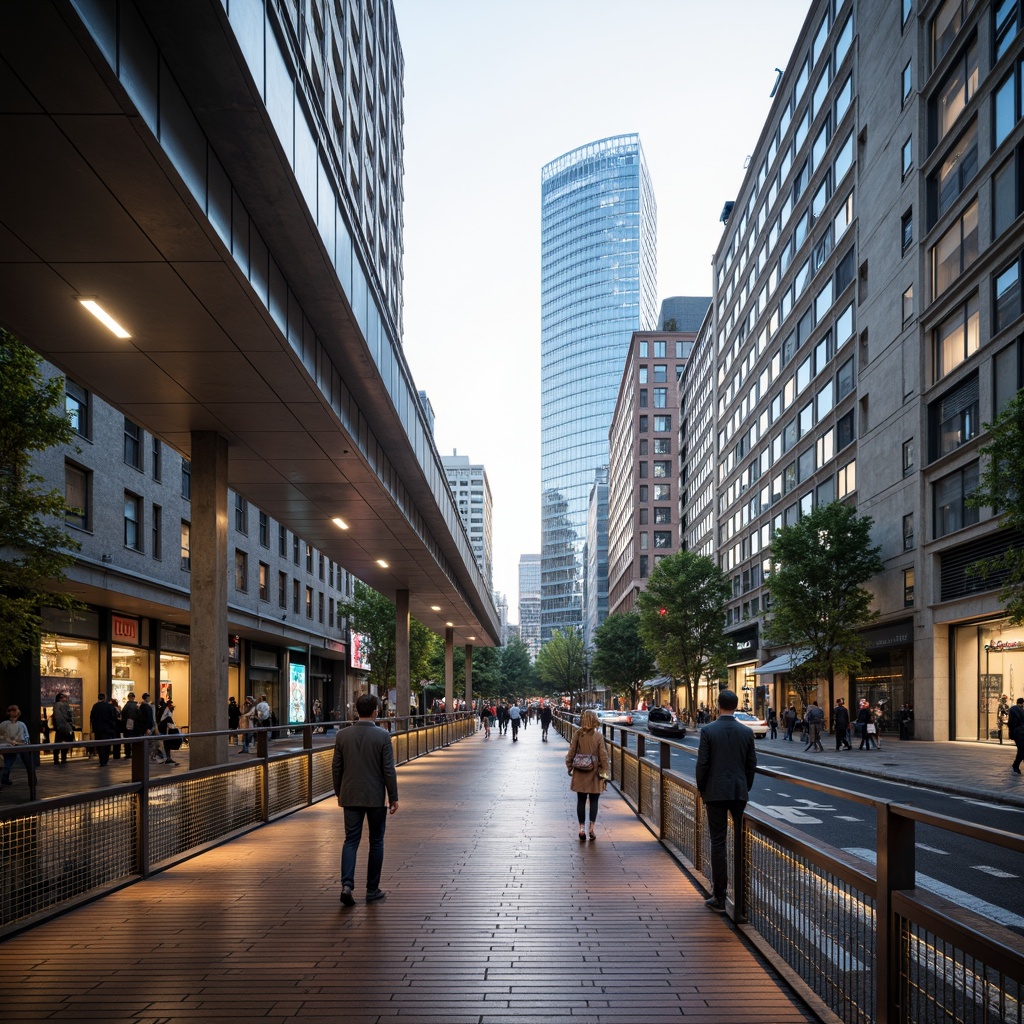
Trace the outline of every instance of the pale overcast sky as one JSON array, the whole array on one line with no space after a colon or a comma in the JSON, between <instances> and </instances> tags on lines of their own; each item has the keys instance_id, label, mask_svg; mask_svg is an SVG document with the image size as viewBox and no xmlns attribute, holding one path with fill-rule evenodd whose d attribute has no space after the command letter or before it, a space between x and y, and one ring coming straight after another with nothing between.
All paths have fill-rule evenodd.
<instances>
[{"instance_id":1,"label":"pale overcast sky","mask_svg":"<svg viewBox=\"0 0 1024 1024\"><path fill-rule=\"evenodd\" d=\"M465 455L486 467L494 502L494 587L508 596L510 622L518 622L518 565L520 553L540 552L540 172L543 164L583 144L620 133L639 132L658 205L658 297L712 294L711 258L722 234L719 218L725 200L734 198L769 111L777 68L785 68L809 7L807 0L551 0L394 0L405 63L405 351L418 387L428 393L436 413L435 438L440 453Z\"/></svg>"}]
</instances>

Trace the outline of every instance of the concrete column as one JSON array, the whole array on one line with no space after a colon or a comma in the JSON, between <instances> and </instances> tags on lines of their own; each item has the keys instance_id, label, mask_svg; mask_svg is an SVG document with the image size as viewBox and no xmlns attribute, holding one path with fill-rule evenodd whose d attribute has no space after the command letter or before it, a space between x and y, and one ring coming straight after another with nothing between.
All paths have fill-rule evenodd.
<instances>
[{"instance_id":1,"label":"concrete column","mask_svg":"<svg viewBox=\"0 0 1024 1024\"><path fill-rule=\"evenodd\" d=\"M454 629L449 627L445 631L445 712L451 714L454 704L454 688L453 684L454 676L453 660L454 652Z\"/></svg>"},{"instance_id":2,"label":"concrete column","mask_svg":"<svg viewBox=\"0 0 1024 1024\"><path fill-rule=\"evenodd\" d=\"M227 493L228 453L226 439L211 431L194 431L192 435L191 470L191 577L190 581L191 635L190 647L191 673L189 729L192 733L227 729L228 655L227 581L228 577L227 524ZM201 769L228 761L227 735L215 738L196 738L189 743L190 767Z\"/></svg>"},{"instance_id":3,"label":"concrete column","mask_svg":"<svg viewBox=\"0 0 1024 1024\"><path fill-rule=\"evenodd\" d=\"M473 697L472 692L472 657L473 647L470 643L465 646L465 697L467 710L471 709Z\"/></svg>"},{"instance_id":4,"label":"concrete column","mask_svg":"<svg viewBox=\"0 0 1024 1024\"><path fill-rule=\"evenodd\" d=\"M395 604L396 614L395 649L396 685L396 716L407 717L410 713L411 701L409 636L410 632L409 590L398 590L396 594Z\"/></svg>"}]
</instances>

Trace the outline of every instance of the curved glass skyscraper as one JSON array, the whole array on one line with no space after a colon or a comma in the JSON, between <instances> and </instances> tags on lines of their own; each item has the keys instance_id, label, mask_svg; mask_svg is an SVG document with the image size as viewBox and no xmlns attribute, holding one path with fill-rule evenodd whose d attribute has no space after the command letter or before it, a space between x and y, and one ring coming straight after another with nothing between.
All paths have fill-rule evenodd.
<instances>
[{"instance_id":1,"label":"curved glass skyscraper","mask_svg":"<svg viewBox=\"0 0 1024 1024\"><path fill-rule=\"evenodd\" d=\"M542 170L542 467L541 640L545 643L555 629L581 625L589 492L599 469L608 465L608 434L631 332L653 329L656 322L656 205L638 134L610 137L578 148L546 164Z\"/></svg>"}]
</instances>

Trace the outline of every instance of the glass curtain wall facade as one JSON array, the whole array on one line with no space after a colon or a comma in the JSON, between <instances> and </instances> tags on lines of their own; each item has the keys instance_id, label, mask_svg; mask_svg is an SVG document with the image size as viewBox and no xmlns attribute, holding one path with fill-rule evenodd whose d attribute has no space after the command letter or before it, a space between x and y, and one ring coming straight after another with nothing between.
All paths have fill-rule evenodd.
<instances>
[{"instance_id":1,"label":"glass curtain wall facade","mask_svg":"<svg viewBox=\"0 0 1024 1024\"><path fill-rule=\"evenodd\" d=\"M547 641L555 630L582 626L588 503L597 468L608 465L608 435L626 351L633 331L653 328L657 320L656 281L656 204L638 134L631 134L599 140L565 154L542 168L542 426L542 517L541 642Z\"/></svg>"}]
</instances>

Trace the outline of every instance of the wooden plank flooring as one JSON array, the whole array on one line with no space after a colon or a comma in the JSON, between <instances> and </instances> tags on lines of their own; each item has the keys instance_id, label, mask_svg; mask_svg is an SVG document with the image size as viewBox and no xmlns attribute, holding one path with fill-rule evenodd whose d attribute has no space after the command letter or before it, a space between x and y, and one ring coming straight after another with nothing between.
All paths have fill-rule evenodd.
<instances>
[{"instance_id":1,"label":"wooden plank flooring","mask_svg":"<svg viewBox=\"0 0 1024 1024\"><path fill-rule=\"evenodd\" d=\"M553 731L545 745L536 724L521 732L519 741L481 734L399 768L400 810L388 820L382 903L362 903L365 839L357 870L357 906L347 909L338 904L342 811L328 800L7 941L1 947L5 1022L51 1020L156 1023L257 1021L434 1024L661 1022L665 1021L782 1024L816 1019L780 985L724 919L705 910L701 893L610 788L602 799L597 841L583 844L576 839L575 804L564 767L565 742Z\"/></svg>"}]
</instances>

